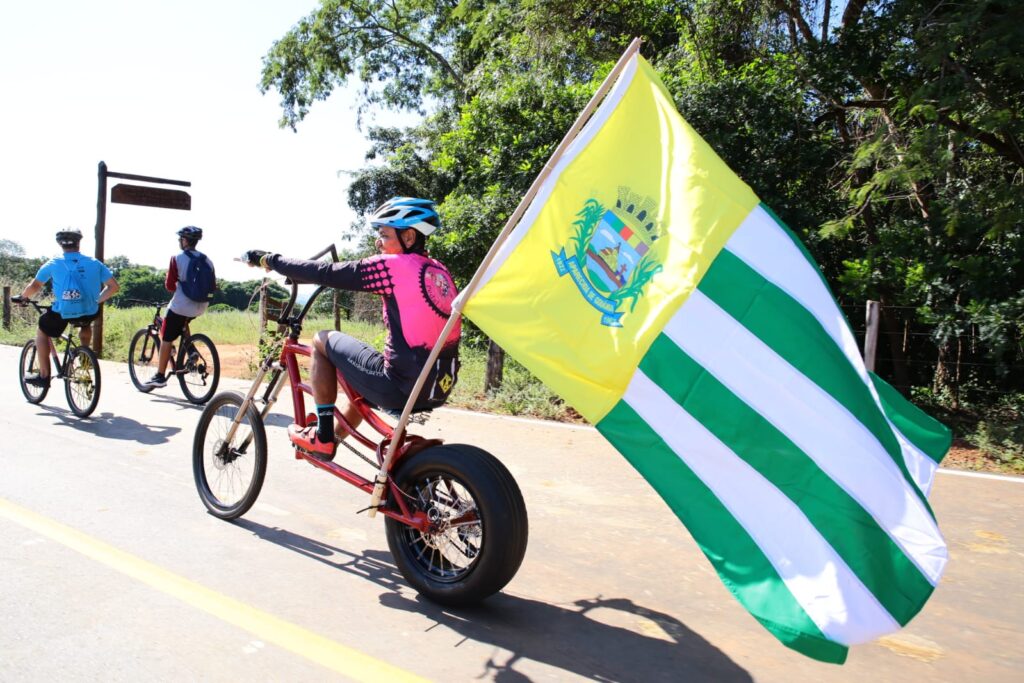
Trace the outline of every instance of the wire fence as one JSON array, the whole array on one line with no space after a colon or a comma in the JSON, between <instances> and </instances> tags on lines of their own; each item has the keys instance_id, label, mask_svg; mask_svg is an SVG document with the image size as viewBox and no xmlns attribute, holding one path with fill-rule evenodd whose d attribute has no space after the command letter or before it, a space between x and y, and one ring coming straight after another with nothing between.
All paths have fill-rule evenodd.
<instances>
[{"instance_id":1,"label":"wire fence","mask_svg":"<svg viewBox=\"0 0 1024 683\"><path fill-rule=\"evenodd\" d=\"M950 335L944 328L941 335L937 326L921 322L916 307L888 306L880 310L881 323L877 332L877 349L875 372L906 394L913 388L926 387L951 392L957 401L963 392L989 401L1024 393L1024 327L1010 323L998 348L993 347L981 334L980 326L966 319L955 326L959 333ZM867 303L847 303L840 306L850 323L859 345L863 350L867 328L866 319Z\"/></svg>"}]
</instances>

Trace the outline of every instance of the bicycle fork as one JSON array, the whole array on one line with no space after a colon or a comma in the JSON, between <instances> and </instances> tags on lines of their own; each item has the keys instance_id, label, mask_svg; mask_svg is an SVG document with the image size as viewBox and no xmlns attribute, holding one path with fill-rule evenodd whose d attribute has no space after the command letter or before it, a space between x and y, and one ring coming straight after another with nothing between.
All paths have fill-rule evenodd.
<instances>
[{"instance_id":1,"label":"bicycle fork","mask_svg":"<svg viewBox=\"0 0 1024 683\"><path fill-rule=\"evenodd\" d=\"M278 362L274 362L261 364L256 376L235 417L226 435L225 442L230 444L250 405L254 403L256 395L268 371L273 369L275 373L264 397L265 404L259 414L261 421L265 419L276 402L285 384L280 379L283 369ZM252 431L240 445L238 450L243 451L248 447L253 437Z\"/></svg>"}]
</instances>

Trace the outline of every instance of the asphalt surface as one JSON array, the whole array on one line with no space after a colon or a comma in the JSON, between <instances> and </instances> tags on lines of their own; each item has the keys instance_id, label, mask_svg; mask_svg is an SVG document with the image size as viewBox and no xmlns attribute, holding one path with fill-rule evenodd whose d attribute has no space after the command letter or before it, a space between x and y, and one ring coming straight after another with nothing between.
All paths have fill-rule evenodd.
<instances>
[{"instance_id":1,"label":"asphalt surface","mask_svg":"<svg viewBox=\"0 0 1024 683\"><path fill-rule=\"evenodd\" d=\"M402 579L387 549L382 519L357 514L368 498L354 488L292 457L284 430L291 418L274 413L268 423L270 462L265 486L253 510L233 524L208 516L194 489L190 448L200 410L186 403L176 385L145 396L133 390L124 365L104 362L100 405L94 417L82 421L70 414L60 385L37 407L24 401L15 378L19 348L0 346L0 474L0 681L260 680L637 681L1024 681L1024 481L939 474L931 500L952 555L945 577L923 612L900 634L854 649L844 667L820 664L786 649L758 625L727 592L680 523L640 477L592 429L442 410L413 432L487 448L508 466L521 486L530 516L530 541L523 567L505 590L474 609L444 609L419 597ZM245 389L248 383L225 379L223 388Z\"/></svg>"}]
</instances>

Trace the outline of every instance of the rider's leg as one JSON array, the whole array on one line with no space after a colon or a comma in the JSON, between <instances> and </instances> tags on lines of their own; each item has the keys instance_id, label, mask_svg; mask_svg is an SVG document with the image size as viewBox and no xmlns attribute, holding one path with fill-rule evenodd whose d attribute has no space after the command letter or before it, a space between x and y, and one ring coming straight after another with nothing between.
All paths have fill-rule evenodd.
<instances>
[{"instance_id":1,"label":"rider's leg","mask_svg":"<svg viewBox=\"0 0 1024 683\"><path fill-rule=\"evenodd\" d=\"M48 379L51 375L51 354L55 348L51 338L59 338L66 328L67 322L56 312L49 310L40 316L36 333L36 359L39 377Z\"/></svg>"},{"instance_id":2,"label":"rider's leg","mask_svg":"<svg viewBox=\"0 0 1024 683\"><path fill-rule=\"evenodd\" d=\"M157 374L163 376L168 365L173 345L172 341L162 341L159 351Z\"/></svg>"},{"instance_id":3,"label":"rider's leg","mask_svg":"<svg viewBox=\"0 0 1024 683\"><path fill-rule=\"evenodd\" d=\"M39 376L42 378L48 378L51 373L50 354L51 344L50 337L40 329L37 328L35 341L36 347L36 360Z\"/></svg>"},{"instance_id":4,"label":"rider's leg","mask_svg":"<svg viewBox=\"0 0 1024 683\"><path fill-rule=\"evenodd\" d=\"M89 347L91 343L92 331L91 325L85 325L80 328L79 333L79 337L81 346Z\"/></svg>"},{"instance_id":5,"label":"rider's leg","mask_svg":"<svg viewBox=\"0 0 1024 683\"><path fill-rule=\"evenodd\" d=\"M314 400L317 405L318 425L318 439L325 441L336 436L340 438L347 436L347 432L339 426L340 431L334 428L333 411L338 397L336 369L328 355L326 347L329 331L321 331L314 336L310 380ZM340 410L347 421L354 427L358 426L362 419L355 407L348 402L347 397L343 397L343 403Z\"/></svg>"}]
</instances>

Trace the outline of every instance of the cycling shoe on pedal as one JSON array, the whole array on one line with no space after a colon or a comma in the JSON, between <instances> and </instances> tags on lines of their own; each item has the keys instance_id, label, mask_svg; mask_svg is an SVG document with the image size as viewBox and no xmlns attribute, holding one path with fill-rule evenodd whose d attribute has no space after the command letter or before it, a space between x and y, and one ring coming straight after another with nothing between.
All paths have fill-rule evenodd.
<instances>
[{"instance_id":1,"label":"cycling shoe on pedal","mask_svg":"<svg viewBox=\"0 0 1024 683\"><path fill-rule=\"evenodd\" d=\"M25 375L24 380L25 384L40 388L48 388L50 385L50 377L43 377L39 375Z\"/></svg>"},{"instance_id":2,"label":"cycling shoe on pedal","mask_svg":"<svg viewBox=\"0 0 1024 683\"><path fill-rule=\"evenodd\" d=\"M321 460L329 461L333 460L336 450L336 445L333 441L326 443L317 440L317 428L315 424L305 427L294 424L288 426L289 437L294 446Z\"/></svg>"}]
</instances>

